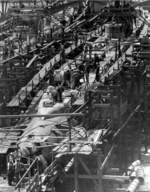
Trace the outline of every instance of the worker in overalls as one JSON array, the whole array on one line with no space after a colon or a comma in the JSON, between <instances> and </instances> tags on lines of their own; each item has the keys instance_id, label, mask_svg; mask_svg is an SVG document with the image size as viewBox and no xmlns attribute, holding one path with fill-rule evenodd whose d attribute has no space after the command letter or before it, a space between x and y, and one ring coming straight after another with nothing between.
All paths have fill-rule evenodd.
<instances>
[{"instance_id":1,"label":"worker in overalls","mask_svg":"<svg viewBox=\"0 0 150 192\"><path fill-rule=\"evenodd\" d=\"M8 157L7 167L7 171L8 183L10 185L12 185L13 180L14 181L15 172L14 161L13 156L11 153Z\"/></svg>"}]
</instances>

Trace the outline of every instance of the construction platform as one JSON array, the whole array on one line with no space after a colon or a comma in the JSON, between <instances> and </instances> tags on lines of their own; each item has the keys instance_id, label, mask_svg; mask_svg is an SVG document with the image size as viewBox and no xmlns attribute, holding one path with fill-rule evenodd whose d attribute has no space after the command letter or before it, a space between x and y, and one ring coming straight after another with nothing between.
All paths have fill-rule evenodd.
<instances>
[{"instance_id":1,"label":"construction platform","mask_svg":"<svg viewBox=\"0 0 150 192\"><path fill-rule=\"evenodd\" d=\"M95 72L89 72L89 82L83 82L84 90L81 89L80 96L73 104L71 110L74 106L78 108L71 113L52 114L43 116L36 113L38 103L43 93L43 90L39 90L24 114L17 115L6 114L7 118L23 118L19 123L18 128L21 132L15 132L15 126L9 127L4 127L8 130L1 129L2 133L0 138L1 142L0 155L7 154L9 148L14 143L14 148L26 157L29 163L24 166L26 168L21 174L18 182L15 187L8 186L6 179L0 178L0 191L5 192L14 192L16 187L19 192L28 192L55 191L59 192L66 191L73 191L77 192L81 191L100 192L106 191L109 192L124 191L133 192L126 189L132 180L126 173L128 165L139 157L142 139L141 136L142 128L147 133L149 125L148 122L149 90L148 71L146 67L146 73L141 61L138 60L139 54L135 50L136 57L133 56L134 42L137 42L137 37L142 39L147 35L148 25L144 24L142 19L137 26L131 27L133 34L124 40L125 36L123 36L123 42L119 39L110 41L106 43L102 50L93 45L109 40L101 34L101 21L95 30L86 33L86 39L79 39L77 43L69 39L70 46L64 50L65 57L81 46L82 49L79 54L70 59L65 58L66 62L61 66L60 71L69 65L72 69L76 69L77 65L84 64L96 54L101 58L105 52L105 58L99 62L99 69L100 81L96 82L96 76ZM27 97L43 80L47 75L52 66L61 61L61 54L57 53L54 57L44 64L37 74L24 86L18 92L6 106L13 109L19 108L21 104ZM142 151L141 160L145 172L144 179L144 183L135 191L144 192L150 192L150 166L149 153L145 154ZM59 121L55 123L54 119L40 119L38 122L38 117L53 118L58 115L58 121L60 116L65 116L69 117L64 124ZM48 128L52 129L45 135L36 135L37 129L33 128L40 128L43 132ZM33 62L37 59L38 55L32 55L33 56L27 63L26 68L30 68ZM94 7L95 1L84 1L83 6L85 11L88 3ZM22 147L18 140L21 141L20 135L22 131L28 134L23 134ZM55 10L60 9L62 1L54 6ZM85 53L83 49L82 45L88 45L89 50ZM148 50L145 51L140 40L139 44L141 53ZM131 12L126 7L124 15ZM96 15L90 19L92 21L100 15ZM107 11L115 12L115 8L111 10L106 8ZM79 1L73 1L69 4L75 4ZM24 126L25 130L21 130L20 126ZM42 15L41 10L35 10ZM85 18L80 22L85 24ZM68 2L61 7L68 6ZM68 31L71 29L67 28L63 31ZM33 153L33 159L29 157ZM17 165L21 165L21 159ZM122 9L117 16L122 13ZM0 118L5 118L2 114ZM61 140L56 142L56 138ZM48 140L53 138L52 142ZM137 63L133 62L134 58ZM52 10L51 6L48 10ZM87 60L83 60L85 56ZM22 121L26 118L26 122ZM61 131L65 131L63 135ZM139 35L136 34L139 30ZM41 166L43 169L41 173ZM85 15L81 13L81 16Z\"/></svg>"}]
</instances>

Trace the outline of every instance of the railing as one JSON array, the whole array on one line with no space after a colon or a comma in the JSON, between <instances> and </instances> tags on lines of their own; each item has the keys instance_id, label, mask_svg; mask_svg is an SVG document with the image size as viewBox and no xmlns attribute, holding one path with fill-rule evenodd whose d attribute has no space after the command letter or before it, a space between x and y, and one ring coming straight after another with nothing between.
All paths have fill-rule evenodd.
<instances>
[{"instance_id":1,"label":"railing","mask_svg":"<svg viewBox=\"0 0 150 192\"><path fill-rule=\"evenodd\" d=\"M45 169L43 174L39 175L39 173L36 173L36 174L33 178L31 183L29 185L26 190L28 192L40 192L42 186L44 182L47 178L47 177L51 178L49 182L48 183L49 185L53 183L57 176L58 171L57 168L58 166L56 160L55 160Z\"/></svg>"},{"instance_id":2,"label":"railing","mask_svg":"<svg viewBox=\"0 0 150 192\"><path fill-rule=\"evenodd\" d=\"M31 164L27 170L23 175L16 185L15 187L16 189L20 189L23 183L23 182L28 175L29 177L29 184L31 179L30 177L30 174L31 170L33 167L33 165L34 167L37 162L38 164L38 160L36 157L35 159Z\"/></svg>"}]
</instances>

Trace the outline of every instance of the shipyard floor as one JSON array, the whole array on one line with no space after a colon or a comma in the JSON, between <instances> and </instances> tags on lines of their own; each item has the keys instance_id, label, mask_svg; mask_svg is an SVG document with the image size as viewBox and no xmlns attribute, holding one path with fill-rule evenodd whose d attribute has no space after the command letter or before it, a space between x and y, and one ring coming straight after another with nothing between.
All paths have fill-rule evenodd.
<instances>
[{"instance_id":1,"label":"shipyard floor","mask_svg":"<svg viewBox=\"0 0 150 192\"><path fill-rule=\"evenodd\" d=\"M145 179L143 184L141 185L140 186L137 190L137 192L150 192L150 147L147 153L145 155L144 150L145 149L141 148L141 161L144 171L145 177L144 177ZM19 190L15 190L15 186L9 186L7 182L7 178L5 177L0 177L0 192L16 192ZM24 192L24 189L20 189L20 192ZM125 188L124 191L126 191Z\"/></svg>"}]
</instances>

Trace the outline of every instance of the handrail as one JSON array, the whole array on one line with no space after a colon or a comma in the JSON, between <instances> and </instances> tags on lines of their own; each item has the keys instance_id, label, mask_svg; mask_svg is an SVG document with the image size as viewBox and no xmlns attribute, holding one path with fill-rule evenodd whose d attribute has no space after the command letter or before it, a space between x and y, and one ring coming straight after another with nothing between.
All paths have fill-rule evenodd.
<instances>
[{"instance_id":1,"label":"handrail","mask_svg":"<svg viewBox=\"0 0 150 192\"><path fill-rule=\"evenodd\" d=\"M15 187L16 190L20 185L29 172L35 163L37 162L38 158L35 158L33 162L31 164L27 170L18 182Z\"/></svg>"},{"instance_id":2,"label":"handrail","mask_svg":"<svg viewBox=\"0 0 150 192\"><path fill-rule=\"evenodd\" d=\"M40 189L43 183L42 179L41 178L41 174L40 176L37 172L37 175L36 173L32 181L29 186L28 185L27 192L31 191L30 192L34 189L32 188L35 188L35 186L37 190L37 187L33 184L36 183L34 184L38 185L39 190ZM56 168L56 160L54 160L44 171L42 175L45 175L47 178L47 175L49 175L53 173L55 168Z\"/></svg>"},{"instance_id":3,"label":"handrail","mask_svg":"<svg viewBox=\"0 0 150 192\"><path fill-rule=\"evenodd\" d=\"M40 178L39 173L36 173L33 178L33 179L30 184L27 188L26 190L27 192L31 192L32 187L33 189L33 185L34 183L38 184L38 182L34 182L38 180L39 180L39 176Z\"/></svg>"}]
</instances>

